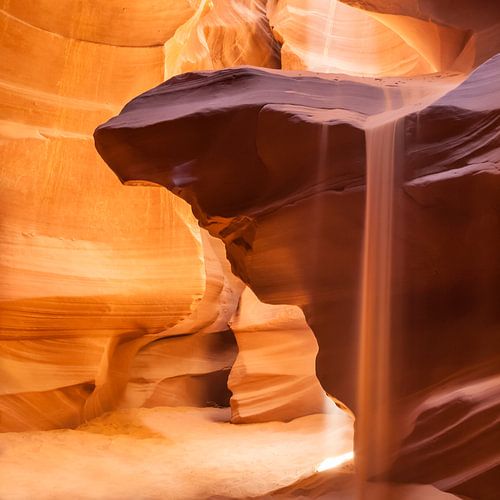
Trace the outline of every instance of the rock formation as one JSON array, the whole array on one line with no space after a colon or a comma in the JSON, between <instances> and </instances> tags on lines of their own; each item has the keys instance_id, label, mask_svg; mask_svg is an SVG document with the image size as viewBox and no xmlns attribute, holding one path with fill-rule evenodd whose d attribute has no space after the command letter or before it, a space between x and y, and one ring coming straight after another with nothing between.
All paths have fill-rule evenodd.
<instances>
[{"instance_id":1,"label":"rock formation","mask_svg":"<svg viewBox=\"0 0 500 500\"><path fill-rule=\"evenodd\" d=\"M225 300L222 271L202 241L202 235L186 204L162 188L122 186L95 153L91 133L98 124L115 114L128 99L163 80L164 76L188 69L215 68L237 63L277 66L279 56L260 2L234 3L235 12L223 8L224 2L201 2L198 8L190 1L142 2L113 1L92 5L70 0L66 2L0 2L1 29L0 98L3 112L0 123L3 170L1 178L2 216L0 235L1 279L0 429L4 431L66 427L131 401L128 365L134 366L134 354L148 352L147 344L167 336L200 332L214 322L212 330L227 331L227 319L218 317ZM191 39L203 32L205 36L174 54L175 39L186 36L186 25L192 26ZM225 53L231 28L236 37L230 54ZM174 376L198 374L199 369ZM249 28L245 33L240 30L242 22ZM220 370L221 359L212 368ZM127 402L120 402L125 390Z\"/></svg>"},{"instance_id":2,"label":"rock formation","mask_svg":"<svg viewBox=\"0 0 500 500\"><path fill-rule=\"evenodd\" d=\"M271 305L261 303L247 287L241 296L238 312L231 324L238 346L238 355L229 376L229 387L233 394L231 400L232 422L237 423L264 422L278 419L287 421L306 415L326 412L333 405L327 398L315 375L315 360L317 353L317 343L299 307L295 306Z\"/></svg>"},{"instance_id":3,"label":"rock formation","mask_svg":"<svg viewBox=\"0 0 500 500\"><path fill-rule=\"evenodd\" d=\"M0 432L73 428L108 411L132 412L140 406L230 406L232 423L287 421L313 414L337 412L332 399L355 414L357 466L364 478L427 484L473 498L494 500L499 490L499 408L500 186L499 147L500 6L495 0L480 2L345 0L109 0L105 2L0 0L0 106L0 147L2 151L0 245ZM314 475L272 495L328 495L340 479Z\"/></svg>"},{"instance_id":4,"label":"rock formation","mask_svg":"<svg viewBox=\"0 0 500 500\"><path fill-rule=\"evenodd\" d=\"M364 186L371 153L366 147L377 123L394 122L395 144L390 152L395 161L391 288L392 314L389 319L393 333L384 349L392 353L386 360L390 380L387 413L381 423L392 431L386 444L388 457L396 457L397 480L410 474L414 480L428 481L424 466L414 468L414 460L426 462L438 453L447 457L467 453L468 465L443 458L433 472L433 482L446 484L446 489L468 490L468 482L489 475L497 456L493 445L483 447L482 439L492 442L490 412L498 402L457 404L461 391L485 378L498 374L497 300L500 271L496 256L500 247L498 144L499 90L495 77L500 71L500 58L493 58L460 83L457 79L423 78L388 80L357 80L343 77L282 73L247 68L178 76L131 101L120 114L96 130L96 149L123 181L140 179L163 184L190 203L202 226L224 241L232 268L265 303L300 305L320 345L316 371L324 388L355 411L359 410L358 336L365 200ZM424 435L452 433L461 425L472 426L471 438L438 446L433 439L428 451ZM445 420L429 418L426 400L442 390L449 394L433 407ZM463 411L474 413L480 407L482 425L465 419ZM381 442L359 444L368 455L381 446ZM372 412L382 402L374 398L365 409ZM467 238L456 246L466 230ZM375 468L370 474L386 472ZM465 365L470 373L462 374Z\"/></svg>"},{"instance_id":5,"label":"rock formation","mask_svg":"<svg viewBox=\"0 0 500 500\"><path fill-rule=\"evenodd\" d=\"M268 3L269 20L276 38L282 43L281 58L283 69L302 69L330 73L344 73L367 76L416 75L451 69L467 69L474 65L470 51L464 49L470 36L467 30L445 26L437 23L400 15L375 13L357 9L338 1L305 0L274 0Z\"/></svg>"},{"instance_id":6,"label":"rock formation","mask_svg":"<svg viewBox=\"0 0 500 500\"><path fill-rule=\"evenodd\" d=\"M200 0L196 9L192 16L178 28L174 35L165 44L165 78L189 71L198 70L220 69L237 65L244 64L274 68L280 68L279 61L280 57L278 45L273 39L265 14L266 0L239 0L235 2L229 2L222 0Z\"/></svg>"}]
</instances>

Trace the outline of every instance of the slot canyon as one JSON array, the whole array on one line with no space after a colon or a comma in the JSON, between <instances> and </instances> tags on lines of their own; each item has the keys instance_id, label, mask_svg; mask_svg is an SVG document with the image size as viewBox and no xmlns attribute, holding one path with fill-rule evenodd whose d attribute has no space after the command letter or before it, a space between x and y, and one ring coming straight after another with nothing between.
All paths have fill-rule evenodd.
<instances>
[{"instance_id":1,"label":"slot canyon","mask_svg":"<svg viewBox=\"0 0 500 500\"><path fill-rule=\"evenodd\" d=\"M500 4L499 0L49 0L0 0L0 146L2 153L0 191L0 500L216 500L245 499L399 500L500 500Z\"/></svg>"}]
</instances>

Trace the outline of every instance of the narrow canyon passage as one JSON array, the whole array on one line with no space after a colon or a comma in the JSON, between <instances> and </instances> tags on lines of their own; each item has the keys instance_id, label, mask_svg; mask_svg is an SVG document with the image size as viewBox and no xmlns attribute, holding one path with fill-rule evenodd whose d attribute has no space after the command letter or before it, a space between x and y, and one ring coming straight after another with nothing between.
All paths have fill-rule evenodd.
<instances>
[{"instance_id":1,"label":"narrow canyon passage","mask_svg":"<svg viewBox=\"0 0 500 500\"><path fill-rule=\"evenodd\" d=\"M0 0L0 146L2 153L0 239L0 499L173 499L300 498L388 500L450 499L497 500L500 474L500 369L500 5L495 0L447 2L319 0L21 0Z\"/></svg>"}]
</instances>

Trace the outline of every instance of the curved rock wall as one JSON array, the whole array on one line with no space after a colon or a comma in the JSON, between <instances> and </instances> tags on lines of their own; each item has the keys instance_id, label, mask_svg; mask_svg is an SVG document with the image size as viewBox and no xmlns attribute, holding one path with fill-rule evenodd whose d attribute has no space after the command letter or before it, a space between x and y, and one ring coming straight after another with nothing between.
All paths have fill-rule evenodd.
<instances>
[{"instance_id":1,"label":"curved rock wall","mask_svg":"<svg viewBox=\"0 0 500 500\"><path fill-rule=\"evenodd\" d=\"M480 8L431 0L423 2L244 0L62 2L1 0L0 123L2 218L0 222L1 281L0 430L20 430L74 426L115 407L226 404L231 394L233 422L284 420L328 409L328 402L314 374L313 357L322 386L354 410L357 404L359 290L365 217L366 137L376 121L398 121L394 234L392 342L390 402L388 426L396 431L384 446L397 459L390 473L398 480L431 482L447 490L494 499L498 394L493 387L498 373L498 212L498 57L484 62L498 51L499 15L497 2L488 1ZM95 134L98 150L122 181L136 186L122 186L94 152L91 134L94 128L117 113L126 101L172 76L169 81L135 99ZM468 71L481 66L469 76L416 76L439 71ZM182 75L185 71L216 70L239 65L264 66L268 71L246 68ZM304 70L348 73L352 76L307 74ZM373 443L357 443L360 454L373 452ZM151 183L164 185L179 197Z\"/></svg>"},{"instance_id":2,"label":"curved rock wall","mask_svg":"<svg viewBox=\"0 0 500 500\"><path fill-rule=\"evenodd\" d=\"M367 79L243 68L187 75L173 79L131 101L118 116L96 129L96 148L122 180L144 179L162 183L188 201L201 224L224 242L232 268L265 303L299 305L318 342L317 374L325 389L375 425L389 430L383 443L378 432L368 432L358 446L359 456L367 455L372 467L368 475L387 473L375 459L383 447L397 480L432 482L458 492L470 491L471 482L483 482L486 496L497 455L493 442L498 428L491 413L498 405L497 395L483 390L476 401L461 402L469 389L498 374L498 319L500 227L498 112L498 76L500 59L497 55L466 77L429 77L402 79ZM395 167L393 221L390 335L383 348L388 376L387 398L360 406L359 363L360 290L366 205L367 136L379 125L396 122L393 154ZM257 386L263 369L251 355L254 337L239 336L237 321L234 330L242 349L229 380L239 398L233 406L237 419L251 408L250 420L266 412L250 382L240 383L238 359L247 360L246 375L251 374ZM454 442L452 437L462 426L473 429ZM277 367L280 362L280 346L271 346ZM374 420L382 403L386 411L382 421ZM266 369L269 391L273 391L271 371ZM370 371L362 384L378 376L378 371ZM431 399L439 417L428 413ZM457 455L467 455L468 459L458 462ZM428 438L438 433L442 441ZM438 467L432 457L441 456ZM269 355L262 346L260 356Z\"/></svg>"},{"instance_id":3,"label":"curved rock wall","mask_svg":"<svg viewBox=\"0 0 500 500\"><path fill-rule=\"evenodd\" d=\"M395 31L403 35L405 31L404 24L400 24L400 16L404 16L405 21L418 19L432 24L451 28L467 33L464 47L458 62L461 69L465 69L470 63L474 68L499 52L500 48L500 6L496 0L483 0L479 5L463 0L444 1L436 0L421 0L416 2L412 0L388 1L382 0L344 0L344 3L357 7L372 13L378 19L382 13L382 19L387 14L396 16ZM447 44L448 38L441 38L441 44ZM397 25L400 25L402 29L398 29Z\"/></svg>"},{"instance_id":4,"label":"curved rock wall","mask_svg":"<svg viewBox=\"0 0 500 500\"><path fill-rule=\"evenodd\" d=\"M227 330L227 319L218 320L223 282L221 271L210 267L198 225L184 202L160 187L123 187L95 152L91 133L98 124L115 114L129 98L163 81L164 75L192 68L214 68L237 63L276 65L276 48L259 2L242 2L229 11L210 2L168 1L55 2L18 2L3 0L0 4L0 107L0 146L3 158L0 190L2 203L0 293L0 386L1 430L18 430L72 426L119 404L128 382L127 366L133 363L135 353L159 337L197 332L215 321L214 330ZM204 39L179 48L174 62L171 49L190 22L194 36L204 32ZM244 21L249 28L243 32L236 28ZM207 4L198 19L201 3ZM182 328L164 331L180 323ZM207 371L221 368L219 362Z\"/></svg>"},{"instance_id":5,"label":"curved rock wall","mask_svg":"<svg viewBox=\"0 0 500 500\"><path fill-rule=\"evenodd\" d=\"M337 1L309 0L276 0L268 4L269 19L275 35L282 43L281 56L283 69L301 69L329 73L347 73L353 75L378 76L425 74L450 68L463 48L467 36L465 32L401 16L373 14L349 6ZM446 51L446 60L443 60L441 51Z\"/></svg>"},{"instance_id":6,"label":"curved rock wall","mask_svg":"<svg viewBox=\"0 0 500 500\"><path fill-rule=\"evenodd\" d=\"M238 310L231 324L238 346L238 354L229 377L229 387L233 394L231 401L232 416L231 421L237 423L264 422L274 420L285 421L311 414L326 412L332 404L326 396L315 375L315 360L317 353L317 344L313 334L307 324L300 308L293 306L262 304L250 289L246 288L241 297Z\"/></svg>"},{"instance_id":7,"label":"curved rock wall","mask_svg":"<svg viewBox=\"0 0 500 500\"><path fill-rule=\"evenodd\" d=\"M240 0L233 2L222 0L200 0L193 15L180 26L175 33L164 45L165 57L165 79L181 73L197 70L212 70L245 64L274 68L280 68L278 44L273 40L265 13L266 0Z\"/></svg>"}]
</instances>

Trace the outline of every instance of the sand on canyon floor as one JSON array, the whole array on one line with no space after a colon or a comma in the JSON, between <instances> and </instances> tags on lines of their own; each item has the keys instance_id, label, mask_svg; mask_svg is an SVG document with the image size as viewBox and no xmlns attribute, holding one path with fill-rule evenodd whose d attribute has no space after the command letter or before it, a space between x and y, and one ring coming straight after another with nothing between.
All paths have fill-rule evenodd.
<instances>
[{"instance_id":1,"label":"sand on canyon floor","mask_svg":"<svg viewBox=\"0 0 500 500\"><path fill-rule=\"evenodd\" d=\"M276 422L240 425L229 424L229 409L211 408L160 407L115 411L74 429L0 434L0 500L94 499L115 500L193 500L213 497L240 498L264 495L311 476L324 459L352 451L352 418L340 410L332 410L329 414L305 416L287 423Z\"/></svg>"},{"instance_id":2,"label":"sand on canyon floor","mask_svg":"<svg viewBox=\"0 0 500 500\"><path fill-rule=\"evenodd\" d=\"M275 422L259 424L234 425L229 423L230 409L174 407L115 411L74 429L0 434L0 499L104 499L108 500L143 499L200 499L218 495L240 497L260 495L289 484L312 473L324 458L352 450L352 420L340 410L323 415L312 415L285 423Z\"/></svg>"}]
</instances>

